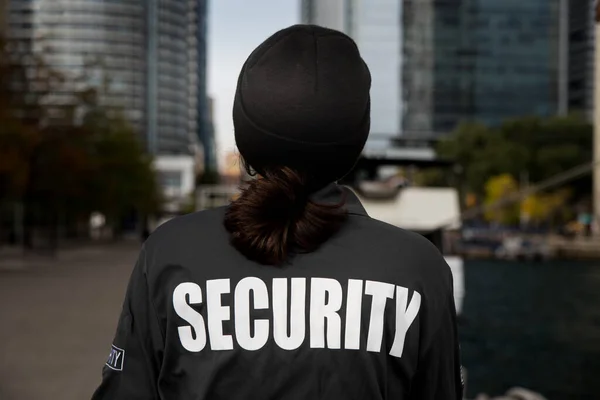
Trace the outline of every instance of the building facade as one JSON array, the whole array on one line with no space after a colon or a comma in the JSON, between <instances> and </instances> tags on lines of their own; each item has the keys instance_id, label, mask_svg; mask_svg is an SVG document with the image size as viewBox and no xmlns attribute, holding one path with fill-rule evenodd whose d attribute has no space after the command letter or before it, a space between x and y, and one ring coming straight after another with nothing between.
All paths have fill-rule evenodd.
<instances>
[{"instance_id":1,"label":"building facade","mask_svg":"<svg viewBox=\"0 0 600 400\"><path fill-rule=\"evenodd\" d=\"M207 42L206 38L208 34L208 0L190 0L196 4L197 10L195 14L198 19L196 24L197 30L196 32L198 76L197 116L198 134L198 138L204 149L204 162L205 170L217 172L218 168L213 112L213 100L207 96Z\"/></svg>"},{"instance_id":2,"label":"building facade","mask_svg":"<svg viewBox=\"0 0 600 400\"><path fill-rule=\"evenodd\" d=\"M147 42L148 90L147 100L148 104L148 135L150 151L155 154L179 154L190 155L191 134L197 127L195 122L197 83L197 74L191 73L197 70L197 53L196 55L194 24L196 17L189 1L157 0L146 0L148 28Z\"/></svg>"},{"instance_id":3,"label":"building facade","mask_svg":"<svg viewBox=\"0 0 600 400\"><path fill-rule=\"evenodd\" d=\"M205 129L201 122L206 118L206 24L207 0L110 0L100 1L78 0L2 0L8 3L8 36L18 44L14 50L25 54L32 53L42 54L47 65L65 75L63 90L52 94L48 101L51 105L73 102L72 94L78 85L108 86L102 90L100 103L120 106L145 140L151 154L190 154L191 135L202 137Z\"/></svg>"},{"instance_id":4,"label":"building facade","mask_svg":"<svg viewBox=\"0 0 600 400\"><path fill-rule=\"evenodd\" d=\"M313 23L344 31L355 39L374 75L373 102L373 133L380 136L389 132L414 137L437 137L453 130L461 121L470 120L496 125L507 119L525 115L547 116L576 111L584 112L591 117L593 106L593 14L594 0L406 0L399 2L380 0L369 2L354 0L336 0L325 5L317 0L303 0L302 5L302 19L304 23Z\"/></svg>"},{"instance_id":5,"label":"building facade","mask_svg":"<svg viewBox=\"0 0 600 400\"><path fill-rule=\"evenodd\" d=\"M208 118L206 91L206 72L207 0L0 0L8 3L8 36L15 44L12 51L20 53L26 61L31 54L42 55L46 64L64 76L64 84L43 99L50 107L57 106L50 118L60 118L65 105L76 104L74 93L86 86L99 88L98 103L104 106L120 108L139 134L149 151L155 158L155 165L166 193L181 193L178 188L189 188L189 171L181 169L193 164L195 144L199 142L208 162L216 164L213 134Z\"/></svg>"},{"instance_id":6,"label":"building facade","mask_svg":"<svg viewBox=\"0 0 600 400\"><path fill-rule=\"evenodd\" d=\"M404 26L407 33L404 45L405 66L403 70L403 80L408 86L404 99L408 116L403 131L444 133L450 131L464 120L474 120L494 126L511 117L532 114L546 116L559 112L559 36L560 26L558 1L534 0L524 2L517 0L496 1L492 0L408 0L406 4Z\"/></svg>"},{"instance_id":7,"label":"building facade","mask_svg":"<svg viewBox=\"0 0 600 400\"><path fill-rule=\"evenodd\" d=\"M46 105L57 106L50 118L60 118L61 106L75 103L74 92L89 86L100 87L99 99L101 103L121 107L133 126L142 133L145 129L146 97L147 84L146 67L146 26L144 18L144 6L140 2L129 0L118 2L91 2L83 0L63 1L42 0L36 1L27 0L23 1L8 0L8 36L12 43L11 51L19 54L25 63L33 62L31 55L42 55L48 67L61 73L65 82L45 99Z\"/></svg>"}]
</instances>

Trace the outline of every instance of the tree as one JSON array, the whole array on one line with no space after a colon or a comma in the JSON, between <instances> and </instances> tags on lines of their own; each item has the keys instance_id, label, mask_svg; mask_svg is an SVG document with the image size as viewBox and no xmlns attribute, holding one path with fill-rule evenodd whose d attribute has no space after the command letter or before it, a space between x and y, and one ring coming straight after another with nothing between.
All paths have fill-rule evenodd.
<instances>
[{"instance_id":1,"label":"tree","mask_svg":"<svg viewBox=\"0 0 600 400\"><path fill-rule=\"evenodd\" d=\"M446 173L442 170L438 168L431 168L417 171L414 175L414 184L418 186L439 187L444 187L448 185L448 177Z\"/></svg>"},{"instance_id":2,"label":"tree","mask_svg":"<svg viewBox=\"0 0 600 400\"><path fill-rule=\"evenodd\" d=\"M550 193L535 194L527 197L521 202L521 215L525 217L528 221L537 224L556 221L559 222L564 222L568 216L564 211L567 203L571 195L571 190L567 188Z\"/></svg>"},{"instance_id":3,"label":"tree","mask_svg":"<svg viewBox=\"0 0 600 400\"><path fill-rule=\"evenodd\" d=\"M518 185L515 179L509 174L504 174L491 177L487 182L485 186L486 197L485 200L485 205L491 208L485 212L485 216L488 221L494 222L505 225L512 225L519 221L519 204L514 202L504 205L497 204L503 200L507 200L518 192Z\"/></svg>"},{"instance_id":4,"label":"tree","mask_svg":"<svg viewBox=\"0 0 600 400\"><path fill-rule=\"evenodd\" d=\"M28 161L31 157L35 147L39 141L39 132L22 124L14 118L0 117L0 203L3 201L14 201L20 199L25 192L29 181L29 176L30 166Z\"/></svg>"},{"instance_id":5,"label":"tree","mask_svg":"<svg viewBox=\"0 0 600 400\"><path fill-rule=\"evenodd\" d=\"M457 162L462 168L464 172L463 177L467 191L480 195L484 195L486 182L490 176L506 173L517 176L519 171L523 169L527 161L527 150L516 144L508 141L496 130L491 129L481 124L473 123L466 123L459 126L455 132L440 142L436 149L440 157L451 159Z\"/></svg>"},{"instance_id":6,"label":"tree","mask_svg":"<svg viewBox=\"0 0 600 400\"><path fill-rule=\"evenodd\" d=\"M0 209L14 211L19 208L25 211L25 219L30 220L31 211L27 204L33 179L34 170L32 161L37 155L42 136L41 129L46 119L46 107L42 104L45 97L54 90L61 77L45 65L40 55L19 53L15 51L19 42L15 40L8 41L0 36ZM14 221L18 219L15 215L8 214L7 217Z\"/></svg>"},{"instance_id":7,"label":"tree","mask_svg":"<svg viewBox=\"0 0 600 400\"><path fill-rule=\"evenodd\" d=\"M36 40L42 44L40 52L19 52L14 50L20 47L27 48L28 41L24 39L6 39L0 36L0 118L16 118L24 125L38 128L46 124L50 107L45 103L48 96L56 92L64 84L64 76L58 71L48 66L44 60L51 50L48 46L43 45L43 37ZM25 46L21 46L24 42Z\"/></svg>"},{"instance_id":8,"label":"tree","mask_svg":"<svg viewBox=\"0 0 600 400\"><path fill-rule=\"evenodd\" d=\"M485 186L489 177L507 173L516 179L525 171L532 182L540 182L566 170L592 161L593 128L580 114L563 117L555 117L544 119L537 117L526 117L509 120L497 128L492 129L481 124L471 123L461 125L450 135L437 145L438 156L454 159L465 171L463 178L467 190L480 196L485 193ZM587 177L570 183L569 186L573 191L572 201L589 195L591 184Z\"/></svg>"},{"instance_id":9,"label":"tree","mask_svg":"<svg viewBox=\"0 0 600 400\"><path fill-rule=\"evenodd\" d=\"M151 159L145 154L135 131L115 106L103 107L98 102L98 92L107 88L107 79L103 80L100 88L87 85L79 92L72 93L73 102L65 106L56 106L45 99L63 83L62 77L45 65L43 55L25 54L19 55L9 49L10 43L0 40L0 204L11 202L24 204L26 224L26 243L31 236L29 228L42 224L56 231L59 218L76 221L86 219L92 211L102 211L115 222L133 208L142 213L152 213L160 207L160 198ZM63 118L47 118L49 109L60 109ZM23 57L27 57L26 69Z\"/></svg>"},{"instance_id":10,"label":"tree","mask_svg":"<svg viewBox=\"0 0 600 400\"><path fill-rule=\"evenodd\" d=\"M16 89L23 84L21 78L26 76L21 65L8 55L8 42L0 37L0 203L17 199L22 196L28 181L28 160L35 143L36 131L28 127L20 120L16 118L17 109L24 104L23 97Z\"/></svg>"},{"instance_id":11,"label":"tree","mask_svg":"<svg viewBox=\"0 0 600 400\"><path fill-rule=\"evenodd\" d=\"M117 221L133 208L146 215L158 211L161 203L160 193L151 159L144 151L137 135L122 114L118 113L111 116L96 109L95 114L86 119L84 126L92 135L94 154L92 155L95 170L92 176L93 186L92 191L97 195L94 204L97 210L102 212L113 222Z\"/></svg>"},{"instance_id":12,"label":"tree","mask_svg":"<svg viewBox=\"0 0 600 400\"><path fill-rule=\"evenodd\" d=\"M527 170L532 181L538 182L551 177L559 173L583 164L592 160L593 128L581 115L572 115L564 117L553 117L545 119L534 117L521 118L508 121L499 128L502 136L505 140L520 146L527 151L527 159L523 170Z\"/></svg>"}]
</instances>

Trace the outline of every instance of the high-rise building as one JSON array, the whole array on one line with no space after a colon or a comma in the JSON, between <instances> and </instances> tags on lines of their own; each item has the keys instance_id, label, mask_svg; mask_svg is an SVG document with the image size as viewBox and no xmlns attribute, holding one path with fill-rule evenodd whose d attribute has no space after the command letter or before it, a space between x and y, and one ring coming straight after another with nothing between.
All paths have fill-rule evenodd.
<instances>
[{"instance_id":1,"label":"high-rise building","mask_svg":"<svg viewBox=\"0 0 600 400\"><path fill-rule=\"evenodd\" d=\"M105 85L100 95L101 104L121 107L147 143L149 151L154 154L190 154L191 134L203 138L205 130L201 120L205 118L206 96L206 0L137 0L103 1L73 0L66 1L46 0L8 0L8 35L16 44L14 50L23 54L44 52L44 61L49 67L62 73L66 78L63 87L47 99L49 104L67 104L74 101L72 93L80 85Z\"/></svg>"},{"instance_id":2,"label":"high-rise building","mask_svg":"<svg viewBox=\"0 0 600 400\"><path fill-rule=\"evenodd\" d=\"M561 23L558 0L504 0L500 2L492 0L406 0L403 24L405 33L403 80L406 86L404 101L406 112L404 131L419 134L426 132L440 134L451 131L463 120L474 120L493 125L500 123L507 118L531 114L546 116L559 112L561 89L561 74L560 43Z\"/></svg>"},{"instance_id":3,"label":"high-rise building","mask_svg":"<svg viewBox=\"0 0 600 400\"><path fill-rule=\"evenodd\" d=\"M190 154L191 134L196 128L195 120L198 66L196 53L194 24L197 20L193 6L190 1L156 0L145 1L147 9L148 32L147 41L148 91L147 95L148 109L148 128L149 148L153 153L182 154Z\"/></svg>"},{"instance_id":4,"label":"high-rise building","mask_svg":"<svg viewBox=\"0 0 600 400\"><path fill-rule=\"evenodd\" d=\"M138 1L110 2L91 2L83 0L66 2L49 0L29 1L8 0L8 36L11 41L11 52L20 53L22 62L33 62L31 54L43 55L45 63L51 68L61 73L65 80L60 88L45 99L47 104L57 106L73 104L75 100L73 93L84 85L103 86L99 101L104 104L120 106L137 130L144 132L146 123L145 119L147 82L146 63L146 26L144 16L145 10L144 5ZM60 117L58 108L50 117Z\"/></svg>"},{"instance_id":5,"label":"high-rise building","mask_svg":"<svg viewBox=\"0 0 600 400\"><path fill-rule=\"evenodd\" d=\"M377 0L370 2L354 0L335 0L331 2L302 0L302 18L304 23L313 23L344 31L355 39L374 75L373 102L374 135L391 132L408 136L435 137L453 130L462 120L475 120L495 125L509 118L527 115L547 116L581 110L591 116L593 79L593 0L407 0L399 1Z\"/></svg>"},{"instance_id":6,"label":"high-rise building","mask_svg":"<svg viewBox=\"0 0 600 400\"><path fill-rule=\"evenodd\" d=\"M193 187L194 136L201 143L209 165L216 162L213 133L208 121L206 91L206 70L207 0L122 0L118 1L60 0L8 0L8 37L14 42L13 50L23 55L42 54L46 65L64 75L65 81L61 88L44 98L49 107L75 104L74 92L86 85L100 87L99 100L101 105L121 108L130 122L140 134L150 153L154 155L161 179L166 187ZM50 117L60 117L65 108L56 108Z\"/></svg>"},{"instance_id":7,"label":"high-rise building","mask_svg":"<svg viewBox=\"0 0 600 400\"><path fill-rule=\"evenodd\" d=\"M197 115L199 139L204 148L204 162L206 170L215 172L218 171L218 166L214 124L213 111L213 100L207 96L207 43L206 39L208 31L208 0L191 0L197 3L197 13L198 17L197 30L198 77L198 92Z\"/></svg>"}]
</instances>

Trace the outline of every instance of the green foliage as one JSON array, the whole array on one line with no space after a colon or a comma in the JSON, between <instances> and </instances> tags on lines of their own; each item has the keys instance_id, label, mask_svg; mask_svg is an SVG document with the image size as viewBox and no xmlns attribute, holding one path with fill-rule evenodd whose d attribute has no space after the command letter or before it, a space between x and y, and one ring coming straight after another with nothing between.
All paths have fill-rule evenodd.
<instances>
[{"instance_id":1,"label":"green foliage","mask_svg":"<svg viewBox=\"0 0 600 400\"><path fill-rule=\"evenodd\" d=\"M93 153L91 159L94 168L93 175L93 192L97 194L94 199L95 208L110 217L116 218L126 213L128 209L135 208L145 214L153 213L159 210L161 201L160 192L152 165L151 158L146 155L135 133L123 116L118 114L110 118L105 114L97 112L93 118L86 119L83 126L86 131L91 133L91 138L93 145Z\"/></svg>"},{"instance_id":2,"label":"green foliage","mask_svg":"<svg viewBox=\"0 0 600 400\"><path fill-rule=\"evenodd\" d=\"M440 187L444 187L448 185L448 176L443 170L435 168L427 169L416 171L414 175L414 182L417 186Z\"/></svg>"},{"instance_id":3,"label":"green foliage","mask_svg":"<svg viewBox=\"0 0 600 400\"><path fill-rule=\"evenodd\" d=\"M135 209L144 214L153 213L160 208L161 200L151 158L144 152L137 133L115 106L108 108L98 104L98 92L106 89L106 84L99 88L86 86L80 92L72 93L75 102L62 108L64 118L50 120L46 119L50 107L42 100L61 83L61 76L43 63L43 57L33 58L33 73L25 74L22 62L11 57L7 51L8 42L0 40L0 202L17 201L50 214L85 218L91 211L101 211L110 219L115 220ZM79 111L85 112L83 118L75 119Z\"/></svg>"},{"instance_id":4,"label":"green foliage","mask_svg":"<svg viewBox=\"0 0 600 400\"><path fill-rule=\"evenodd\" d=\"M573 115L565 117L553 117L544 120L536 117L530 117L508 121L498 129L505 141L513 143L521 147L527 154L525 166L523 170L527 170L532 181L541 181L559 173L592 160L593 128L581 115Z\"/></svg>"},{"instance_id":5,"label":"green foliage","mask_svg":"<svg viewBox=\"0 0 600 400\"><path fill-rule=\"evenodd\" d=\"M0 201L3 197L8 200L13 200L22 197L28 184L30 167L28 162L39 139L38 132L25 126L14 118L4 118L0 116Z\"/></svg>"},{"instance_id":6,"label":"green foliage","mask_svg":"<svg viewBox=\"0 0 600 400\"><path fill-rule=\"evenodd\" d=\"M87 185L90 169L84 134L81 130L75 127L60 127L50 126L40 130L39 139L34 148L32 153L27 161L29 166L29 180L25 196L26 201L43 204L44 208L52 212L65 211L79 211L83 208L81 203L87 194Z\"/></svg>"},{"instance_id":7,"label":"green foliage","mask_svg":"<svg viewBox=\"0 0 600 400\"><path fill-rule=\"evenodd\" d=\"M517 180L523 172L527 172L531 182L539 182L572 168L592 160L593 127L580 115L571 115L571 116L543 119L536 117L527 117L507 121L499 127L494 129L480 124L471 123L462 125L448 137L440 142L437 149L439 156L454 159L462 166L464 173L463 179L467 190L481 196L485 195L485 185L490 177L507 174ZM589 193L591 186L585 179L571 184L575 199Z\"/></svg>"},{"instance_id":8,"label":"green foliage","mask_svg":"<svg viewBox=\"0 0 600 400\"><path fill-rule=\"evenodd\" d=\"M504 174L492 177L486 182L485 189L486 195L485 200L485 204L492 207L485 212L485 216L488 221L494 222L505 225L512 225L518 222L519 218L519 203L513 203L494 207L494 205L503 200L515 195L519 189L516 180L509 174Z\"/></svg>"},{"instance_id":9,"label":"green foliage","mask_svg":"<svg viewBox=\"0 0 600 400\"><path fill-rule=\"evenodd\" d=\"M571 194L569 189L561 189L551 193L538 194L529 196L521 202L521 211L522 215L532 222L536 223L547 222L553 219L561 219L566 221L569 217L561 211L566 209L563 207L566 205Z\"/></svg>"},{"instance_id":10,"label":"green foliage","mask_svg":"<svg viewBox=\"0 0 600 400\"><path fill-rule=\"evenodd\" d=\"M504 173L508 173L515 176L524 169L527 161L528 154L526 149L518 144L505 139L501 132L490 129L483 125L474 123L467 123L459 126L453 134L439 143L437 150L440 156L455 160L462 168L464 172L463 177L467 191L483 195L486 182L490 177Z\"/></svg>"}]
</instances>

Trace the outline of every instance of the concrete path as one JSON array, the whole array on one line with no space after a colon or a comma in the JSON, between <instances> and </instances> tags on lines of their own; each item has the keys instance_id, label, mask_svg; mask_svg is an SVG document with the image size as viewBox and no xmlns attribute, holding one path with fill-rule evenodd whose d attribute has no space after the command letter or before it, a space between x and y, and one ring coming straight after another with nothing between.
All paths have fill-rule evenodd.
<instances>
[{"instance_id":1,"label":"concrete path","mask_svg":"<svg viewBox=\"0 0 600 400\"><path fill-rule=\"evenodd\" d=\"M139 243L95 246L61 253L55 260L39 257L26 259L0 258L0 400L89 400L101 377L101 370L109 351L128 280L140 247Z\"/></svg>"}]
</instances>

